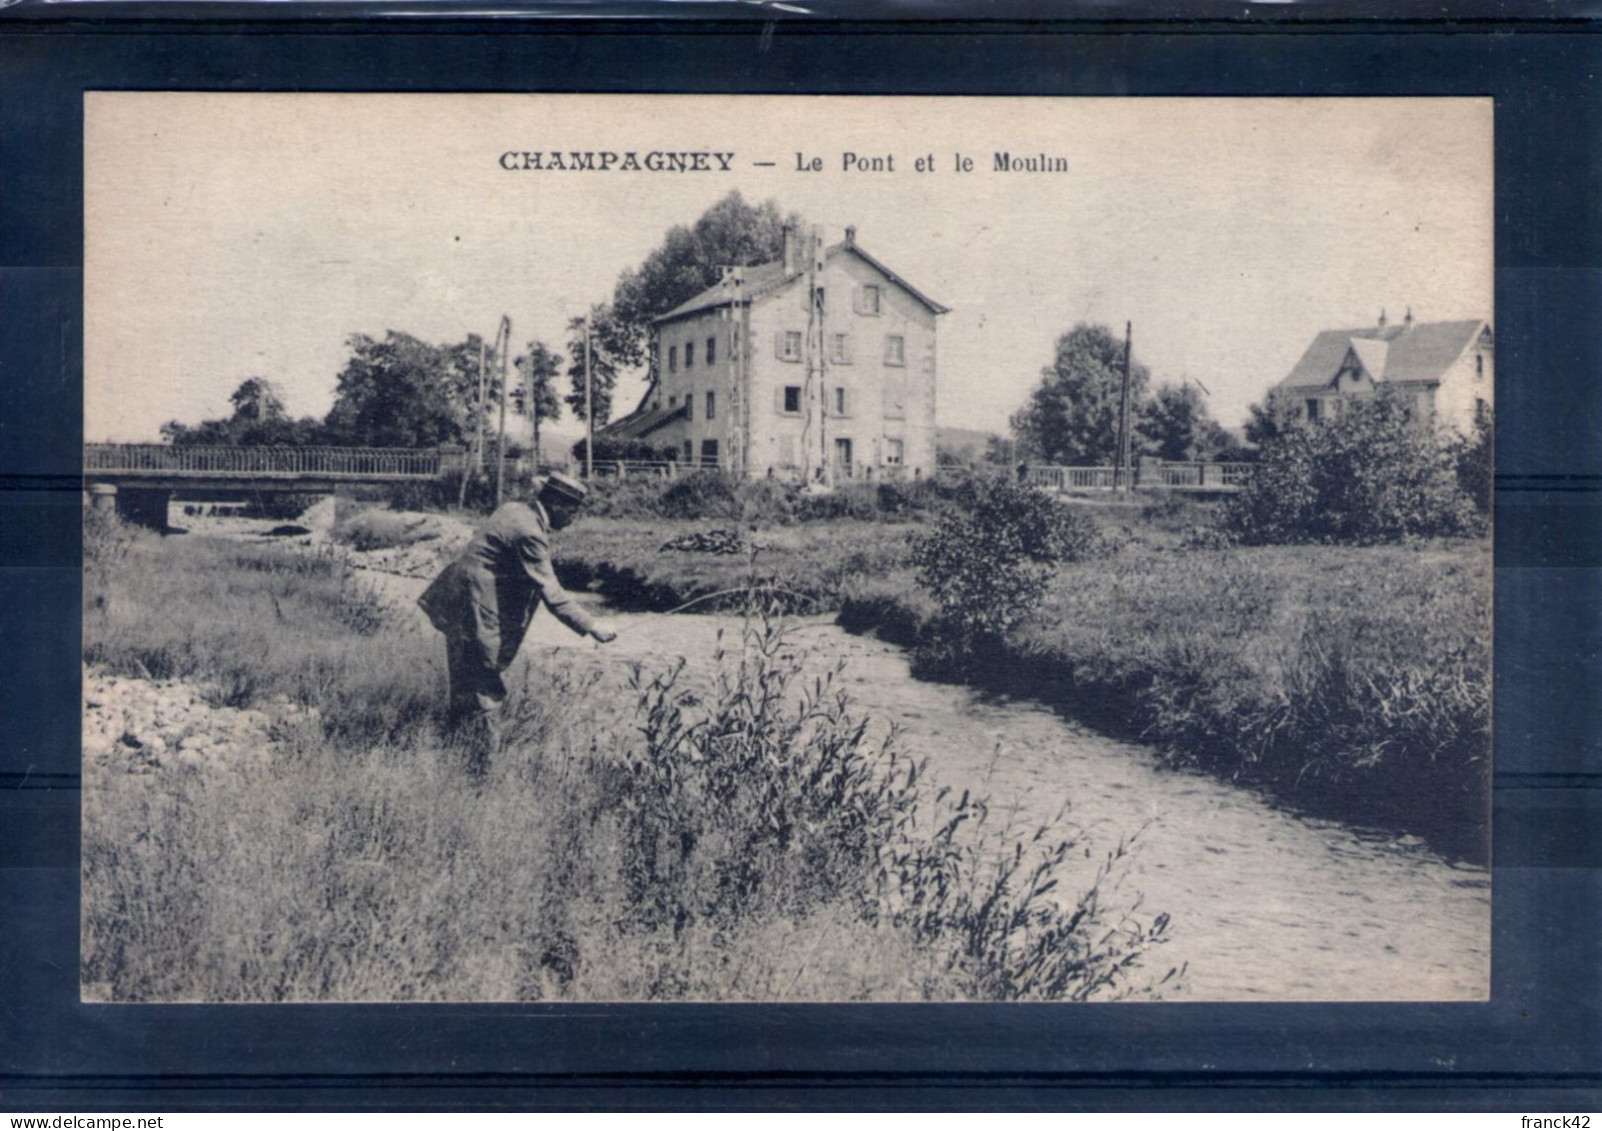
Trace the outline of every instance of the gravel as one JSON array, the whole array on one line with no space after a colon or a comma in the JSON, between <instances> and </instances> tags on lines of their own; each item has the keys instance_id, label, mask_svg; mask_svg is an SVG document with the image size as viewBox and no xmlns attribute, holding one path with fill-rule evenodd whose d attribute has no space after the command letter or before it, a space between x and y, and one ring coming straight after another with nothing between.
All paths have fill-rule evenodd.
<instances>
[{"instance_id":1,"label":"gravel","mask_svg":"<svg viewBox=\"0 0 1602 1131\"><path fill-rule=\"evenodd\" d=\"M94 760L109 768L139 775L177 766L200 768L221 763L231 765L270 760L273 747L291 727L317 720L316 708L303 708L278 695L257 709L209 706L205 685L181 680L150 680L119 677L91 665L84 674L83 749L85 760Z\"/></svg>"}]
</instances>

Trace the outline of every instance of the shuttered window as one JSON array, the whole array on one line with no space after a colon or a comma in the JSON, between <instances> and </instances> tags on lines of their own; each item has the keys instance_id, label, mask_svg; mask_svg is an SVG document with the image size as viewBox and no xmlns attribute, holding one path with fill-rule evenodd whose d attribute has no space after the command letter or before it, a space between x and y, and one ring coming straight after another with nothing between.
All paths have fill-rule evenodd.
<instances>
[{"instance_id":1,"label":"shuttered window","mask_svg":"<svg viewBox=\"0 0 1602 1131\"><path fill-rule=\"evenodd\" d=\"M776 332L775 347L776 355L781 361L798 362L802 360L802 332L798 330L788 330Z\"/></svg>"}]
</instances>

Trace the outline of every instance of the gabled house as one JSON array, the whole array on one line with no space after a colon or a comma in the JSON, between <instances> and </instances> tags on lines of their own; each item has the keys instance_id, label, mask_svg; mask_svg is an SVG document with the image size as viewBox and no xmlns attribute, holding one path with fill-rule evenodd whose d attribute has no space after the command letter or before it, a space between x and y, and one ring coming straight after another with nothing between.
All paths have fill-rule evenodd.
<instances>
[{"instance_id":1,"label":"gabled house","mask_svg":"<svg viewBox=\"0 0 1602 1131\"><path fill-rule=\"evenodd\" d=\"M732 270L724 280L654 320L655 378L636 410L601 430L604 438L645 441L672 450L682 466L722 468L738 474L821 480L929 475L935 465L936 319L948 310L859 246L854 228L847 228L844 241L828 247L787 229L781 260Z\"/></svg>"},{"instance_id":2,"label":"gabled house","mask_svg":"<svg viewBox=\"0 0 1602 1131\"><path fill-rule=\"evenodd\" d=\"M1465 434L1472 430L1477 417L1493 405L1494 367L1494 337L1488 321L1470 320L1428 323L1415 322L1410 309L1401 324L1388 324L1383 311L1376 326L1358 329L1327 330L1318 334L1291 372L1276 387L1275 394L1286 399L1307 419L1318 420L1335 417L1349 399L1371 396L1384 385L1412 399L1420 415Z\"/></svg>"}]
</instances>

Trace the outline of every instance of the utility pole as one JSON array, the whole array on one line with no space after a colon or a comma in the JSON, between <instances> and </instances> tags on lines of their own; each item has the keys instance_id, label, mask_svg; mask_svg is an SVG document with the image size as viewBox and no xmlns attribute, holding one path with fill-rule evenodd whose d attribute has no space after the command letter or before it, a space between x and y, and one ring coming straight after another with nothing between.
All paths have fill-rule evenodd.
<instances>
[{"instance_id":1,"label":"utility pole","mask_svg":"<svg viewBox=\"0 0 1602 1131\"><path fill-rule=\"evenodd\" d=\"M1126 336L1123 360L1119 420L1118 459L1115 475L1115 488L1126 492L1129 488L1129 467L1130 447L1129 424L1132 323L1126 320Z\"/></svg>"},{"instance_id":2,"label":"utility pole","mask_svg":"<svg viewBox=\"0 0 1602 1131\"><path fill-rule=\"evenodd\" d=\"M495 505L497 509L503 502L506 454L506 421L508 382L508 358L511 348L511 322L508 315L503 315L498 331L497 342L500 347L501 376L500 391L499 421L496 447L497 457L497 470L495 496Z\"/></svg>"},{"instance_id":3,"label":"utility pole","mask_svg":"<svg viewBox=\"0 0 1602 1131\"><path fill-rule=\"evenodd\" d=\"M594 439L593 416L593 398L591 316L587 312L584 317L585 333L585 393L586 427L585 479L593 478L593 455Z\"/></svg>"},{"instance_id":4,"label":"utility pole","mask_svg":"<svg viewBox=\"0 0 1602 1131\"><path fill-rule=\"evenodd\" d=\"M469 477L483 473L483 424L484 402L486 394L486 346L481 338L479 354L477 398L474 407L474 432L473 459L471 468L464 467L462 480L460 485L458 505L459 509L465 508Z\"/></svg>"},{"instance_id":5,"label":"utility pole","mask_svg":"<svg viewBox=\"0 0 1602 1131\"><path fill-rule=\"evenodd\" d=\"M531 341L528 346L525 374L525 402L531 421L532 434L531 465L532 473L537 476L539 472L540 460L540 441L539 428L540 420L539 407L536 400L537 392L534 368L535 362L535 342Z\"/></svg>"}]
</instances>

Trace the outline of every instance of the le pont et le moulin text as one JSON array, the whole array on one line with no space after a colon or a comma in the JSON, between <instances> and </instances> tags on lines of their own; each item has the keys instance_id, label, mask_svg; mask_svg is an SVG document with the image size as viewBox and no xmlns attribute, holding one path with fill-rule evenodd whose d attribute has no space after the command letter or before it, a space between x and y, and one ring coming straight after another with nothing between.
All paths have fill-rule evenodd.
<instances>
[{"instance_id":1,"label":"le pont et le moulin text","mask_svg":"<svg viewBox=\"0 0 1602 1131\"><path fill-rule=\"evenodd\" d=\"M790 160L741 160L735 152L704 151L508 150L499 155L498 164L506 171L697 173L725 173L747 167L767 167L802 173L821 173L828 170L851 174L891 174L909 171L920 173L944 172L1067 173L1069 166L1067 157L1043 153L992 152L987 158L955 153L939 156L932 152L908 157L891 153L867 154L845 151L829 157L796 150Z\"/></svg>"}]
</instances>

